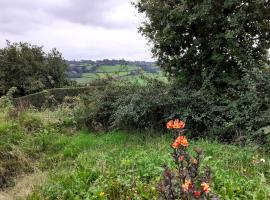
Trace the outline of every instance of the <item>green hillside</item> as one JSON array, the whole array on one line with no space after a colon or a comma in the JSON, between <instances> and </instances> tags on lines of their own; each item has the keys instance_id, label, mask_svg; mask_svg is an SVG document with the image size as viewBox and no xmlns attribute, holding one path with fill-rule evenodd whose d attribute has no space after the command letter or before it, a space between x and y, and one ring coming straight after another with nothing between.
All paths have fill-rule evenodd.
<instances>
[{"instance_id":1,"label":"green hillside","mask_svg":"<svg viewBox=\"0 0 270 200\"><path fill-rule=\"evenodd\" d=\"M127 66L121 65L116 65L114 66L110 65L112 66L108 65L101 65L103 66L99 66L96 71L97 72L104 72L111 73L116 72L131 71L142 69L138 66L134 65L125 65Z\"/></svg>"},{"instance_id":2,"label":"green hillside","mask_svg":"<svg viewBox=\"0 0 270 200\"><path fill-rule=\"evenodd\" d=\"M80 84L85 84L89 83L94 80L98 79L111 78L123 78L134 79L132 78L138 79L138 75L146 74L147 76L151 74L152 77L158 77L162 76L159 69L152 63L142 62L133 62L113 60L112 61L108 60L101 61L74 61L69 63L70 69L68 73L70 78Z\"/></svg>"}]
</instances>

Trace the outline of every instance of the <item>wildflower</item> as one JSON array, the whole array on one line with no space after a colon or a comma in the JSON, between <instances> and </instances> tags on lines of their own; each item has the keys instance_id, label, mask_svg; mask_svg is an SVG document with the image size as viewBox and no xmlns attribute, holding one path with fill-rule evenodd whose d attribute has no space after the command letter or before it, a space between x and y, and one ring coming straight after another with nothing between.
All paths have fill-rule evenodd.
<instances>
[{"instance_id":1,"label":"wildflower","mask_svg":"<svg viewBox=\"0 0 270 200\"><path fill-rule=\"evenodd\" d=\"M192 182L189 180L185 180L185 182L186 183L182 184L182 188L186 193L191 187L192 189Z\"/></svg>"},{"instance_id":2,"label":"wildflower","mask_svg":"<svg viewBox=\"0 0 270 200\"><path fill-rule=\"evenodd\" d=\"M167 129L172 129L174 126L174 121L173 120L169 120L171 121L167 122L166 127L167 125Z\"/></svg>"},{"instance_id":3,"label":"wildflower","mask_svg":"<svg viewBox=\"0 0 270 200\"><path fill-rule=\"evenodd\" d=\"M205 193L208 194L210 190L209 184L205 183L207 182L202 182L201 185L202 188Z\"/></svg>"},{"instance_id":4,"label":"wildflower","mask_svg":"<svg viewBox=\"0 0 270 200\"><path fill-rule=\"evenodd\" d=\"M185 127L185 123L184 122L179 120L180 119L176 119L174 122L173 128L177 129L181 129Z\"/></svg>"},{"instance_id":5,"label":"wildflower","mask_svg":"<svg viewBox=\"0 0 270 200\"><path fill-rule=\"evenodd\" d=\"M189 144L185 136L178 136L178 137L172 145L173 148L179 148L179 146L189 147L188 146Z\"/></svg>"},{"instance_id":6,"label":"wildflower","mask_svg":"<svg viewBox=\"0 0 270 200\"><path fill-rule=\"evenodd\" d=\"M199 191L194 191L194 194L195 198L199 198L201 194L201 192Z\"/></svg>"},{"instance_id":7,"label":"wildflower","mask_svg":"<svg viewBox=\"0 0 270 200\"><path fill-rule=\"evenodd\" d=\"M185 127L185 123L184 122L179 120L180 119L174 119L176 120L172 120L168 121L166 125L167 129L181 129Z\"/></svg>"},{"instance_id":8,"label":"wildflower","mask_svg":"<svg viewBox=\"0 0 270 200\"><path fill-rule=\"evenodd\" d=\"M104 192L100 192L99 195L100 197L104 197L105 193Z\"/></svg>"}]
</instances>

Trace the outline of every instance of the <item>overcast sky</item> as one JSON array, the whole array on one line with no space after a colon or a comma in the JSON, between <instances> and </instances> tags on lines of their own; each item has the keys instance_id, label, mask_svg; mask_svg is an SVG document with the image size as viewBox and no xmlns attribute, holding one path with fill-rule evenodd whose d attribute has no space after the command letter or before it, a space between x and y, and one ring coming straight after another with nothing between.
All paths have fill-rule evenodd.
<instances>
[{"instance_id":1,"label":"overcast sky","mask_svg":"<svg viewBox=\"0 0 270 200\"><path fill-rule=\"evenodd\" d=\"M42 45L46 51L55 47L62 53L65 59L92 59L94 60L106 58L113 59L144 60L151 60L151 55L145 39L136 31L141 18L131 4L129 0L0 0L0 48L5 47L5 39L14 42L23 41L33 44Z\"/></svg>"}]
</instances>

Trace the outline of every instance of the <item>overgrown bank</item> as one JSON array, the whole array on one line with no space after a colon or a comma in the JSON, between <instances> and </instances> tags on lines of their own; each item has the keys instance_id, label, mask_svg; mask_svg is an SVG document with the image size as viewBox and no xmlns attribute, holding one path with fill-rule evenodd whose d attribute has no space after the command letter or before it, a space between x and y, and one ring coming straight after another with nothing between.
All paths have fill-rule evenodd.
<instances>
[{"instance_id":1,"label":"overgrown bank","mask_svg":"<svg viewBox=\"0 0 270 200\"><path fill-rule=\"evenodd\" d=\"M32 200L43 199L142 199L157 199L158 195L156 189L157 184L161 177L163 163L173 164L170 158L171 149L168 144L172 143L170 135L151 132L136 132L130 133L121 131L95 134L84 131L76 130L77 126L74 113L77 109L73 106L61 105L52 111L48 110L39 111L32 109L20 110L19 115L12 116L9 109L2 109L0 116L0 137L1 180L5 180L5 184L1 184L1 188L12 186L15 178L20 175L32 173L36 171L46 171L49 177L44 183L33 190L27 198ZM206 151L203 166L210 165L214 172L212 188L222 199L269 199L270 192L269 179L270 157L251 146L247 147L239 147L231 145L223 145L216 142L200 139L192 143L190 147L200 146ZM4 173L6 171L11 173Z\"/></svg>"}]
</instances>

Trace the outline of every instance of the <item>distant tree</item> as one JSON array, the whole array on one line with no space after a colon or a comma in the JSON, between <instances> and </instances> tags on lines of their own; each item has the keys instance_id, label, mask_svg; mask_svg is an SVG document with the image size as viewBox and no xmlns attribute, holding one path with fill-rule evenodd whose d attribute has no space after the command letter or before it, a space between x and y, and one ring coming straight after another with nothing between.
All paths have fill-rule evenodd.
<instances>
[{"instance_id":1,"label":"distant tree","mask_svg":"<svg viewBox=\"0 0 270 200\"><path fill-rule=\"evenodd\" d=\"M157 64L171 77L176 77L180 80L182 85L186 85L193 88L198 89L207 83L220 92L236 83L252 68L262 68L269 62L268 51L270 47L270 0L245 1L239 0L184 0L139 0L135 5L140 13L144 13L147 19L142 25L140 30L144 36L146 36L152 45L152 51L157 60Z\"/></svg>"},{"instance_id":2,"label":"distant tree","mask_svg":"<svg viewBox=\"0 0 270 200\"><path fill-rule=\"evenodd\" d=\"M46 54L41 47L38 46L20 42L11 44L11 43L7 41L7 46L0 50L0 94L4 94L12 87L17 87L19 95L24 95L39 91L45 89L57 87L61 87L67 83L66 74L67 65L61 54L55 48Z\"/></svg>"}]
</instances>

